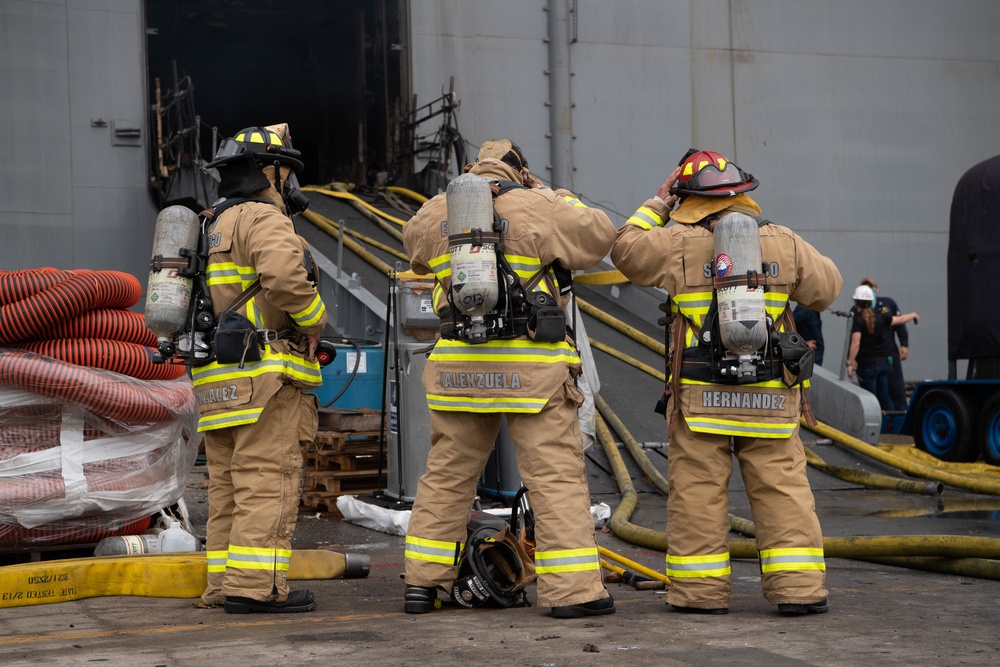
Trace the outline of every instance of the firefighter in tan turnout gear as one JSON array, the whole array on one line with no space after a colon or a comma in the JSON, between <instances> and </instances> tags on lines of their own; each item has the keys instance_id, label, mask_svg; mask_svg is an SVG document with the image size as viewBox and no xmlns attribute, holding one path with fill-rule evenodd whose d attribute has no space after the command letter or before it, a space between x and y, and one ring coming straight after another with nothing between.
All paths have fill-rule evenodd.
<instances>
[{"instance_id":1,"label":"firefighter in tan turnout gear","mask_svg":"<svg viewBox=\"0 0 1000 667\"><path fill-rule=\"evenodd\" d=\"M254 126L225 141L210 166L218 169L221 180L214 216L206 230L209 248L206 280L219 324L216 336L216 361L191 369L210 474L207 532L208 585L201 599L202 606L222 606L229 613L311 611L317 606L309 590L289 591L287 576L301 490L302 442L313 441L317 428L317 398L302 389L321 385L322 378L315 354L326 319L325 307L307 273L303 240L296 234L288 211L302 204L303 195L289 184L291 171L303 168L297 152L285 146L277 131Z\"/></svg>"},{"instance_id":2,"label":"firefighter in tan turnout gear","mask_svg":"<svg viewBox=\"0 0 1000 667\"><path fill-rule=\"evenodd\" d=\"M759 182L717 152L691 150L651 199L647 200L620 229L611 256L618 269L636 285L661 287L669 293L672 316L671 381L667 406L669 443L666 573L672 581L666 600L675 611L719 614L728 612L731 591L728 534L728 485L732 470L732 454L738 459L755 523L764 597L786 615L827 612L822 534L806 474L806 462L799 434L801 383L811 374L812 352L793 331L789 300L820 312L836 299L843 282L835 265L792 231L761 218L759 205L747 194ZM733 323L741 334L760 325L764 346L737 354L723 347L719 337ZM737 230L749 230L735 251L751 250L755 259L746 266L736 266L735 252L719 252L720 244L731 242ZM730 292L738 299L757 298L759 303L730 301Z\"/></svg>"},{"instance_id":3,"label":"firefighter in tan turnout gear","mask_svg":"<svg viewBox=\"0 0 1000 667\"><path fill-rule=\"evenodd\" d=\"M584 399L574 382L581 372L581 362L560 308L510 318L503 314L504 296L476 334L453 306L460 297L450 294L454 281L468 279L455 271L456 258L450 247L447 192L430 199L404 227L404 245L414 272L435 274L435 310L442 320L441 336L429 357L422 379L429 404L432 445L425 474L420 478L405 543L405 612L422 614L438 606L437 588L453 594L476 485L491 452L504 415L515 447L518 466L535 518L535 564L538 603L558 619L614 613L614 603L603 584L590 506L577 412ZM614 240L615 228L605 212L586 207L567 190L551 191L530 175L522 151L508 140L486 142L467 171L492 183L503 249L496 252L499 275L515 275L505 292L516 308L520 287L531 302L565 305L572 270L591 268L605 256Z\"/></svg>"}]
</instances>

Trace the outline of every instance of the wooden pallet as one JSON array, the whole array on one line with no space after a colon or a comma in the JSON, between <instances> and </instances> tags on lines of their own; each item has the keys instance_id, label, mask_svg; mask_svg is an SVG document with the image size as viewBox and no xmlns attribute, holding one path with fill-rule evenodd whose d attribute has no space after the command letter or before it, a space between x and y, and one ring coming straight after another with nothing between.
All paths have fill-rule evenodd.
<instances>
[{"instance_id":1,"label":"wooden pallet","mask_svg":"<svg viewBox=\"0 0 1000 667\"><path fill-rule=\"evenodd\" d=\"M369 431L380 431L382 416L380 411L362 408L352 410L336 408L319 408L319 428L324 431L348 432Z\"/></svg>"},{"instance_id":2,"label":"wooden pallet","mask_svg":"<svg viewBox=\"0 0 1000 667\"><path fill-rule=\"evenodd\" d=\"M316 491L322 490L330 493L343 494L361 493L376 490L371 487L377 486L377 475L375 470L322 470L318 471L305 471L305 490Z\"/></svg>"},{"instance_id":3,"label":"wooden pallet","mask_svg":"<svg viewBox=\"0 0 1000 667\"><path fill-rule=\"evenodd\" d=\"M350 495L376 492L381 490L379 476L381 468L383 482L387 468L387 457L380 430L354 431L337 431L324 429L318 432L314 442L304 448L305 470L301 505L305 508L336 513L336 498L342 495Z\"/></svg>"},{"instance_id":4,"label":"wooden pallet","mask_svg":"<svg viewBox=\"0 0 1000 667\"><path fill-rule=\"evenodd\" d=\"M377 449L381 440L381 433L377 431L350 432L321 430L317 432L315 439L309 450L318 454L331 455L362 453L369 453L373 446Z\"/></svg>"},{"instance_id":5,"label":"wooden pallet","mask_svg":"<svg viewBox=\"0 0 1000 667\"><path fill-rule=\"evenodd\" d=\"M333 494L325 492L307 491L302 493L302 500L300 509L305 509L330 512L342 518L342 514L336 506L336 499L342 494Z\"/></svg>"}]
</instances>

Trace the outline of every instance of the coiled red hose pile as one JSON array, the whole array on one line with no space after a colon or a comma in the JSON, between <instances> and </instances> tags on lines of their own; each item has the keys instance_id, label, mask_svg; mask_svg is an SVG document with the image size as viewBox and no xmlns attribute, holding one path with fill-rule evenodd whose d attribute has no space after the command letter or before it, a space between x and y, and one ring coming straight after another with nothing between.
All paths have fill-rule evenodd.
<instances>
[{"instance_id":1,"label":"coiled red hose pile","mask_svg":"<svg viewBox=\"0 0 1000 667\"><path fill-rule=\"evenodd\" d=\"M92 508L109 506L108 498L127 504L131 490L139 497L167 481L172 484L189 469L197 449L196 408L190 382L178 379L186 371L182 365L153 363L157 337L146 328L143 316L127 310L138 302L143 288L134 276L115 271L35 269L0 273L0 551L27 545L92 542L111 535L133 534L149 527L149 512L164 506L142 509L143 515L121 510L103 513ZM82 516L68 518L57 516L64 507L82 507ZM46 518L48 506L55 507L54 520L39 524L37 510ZM132 442L155 443L143 449ZM19 523L17 518L30 515L32 520ZM63 458L73 459L68 470Z\"/></svg>"},{"instance_id":2,"label":"coiled red hose pile","mask_svg":"<svg viewBox=\"0 0 1000 667\"><path fill-rule=\"evenodd\" d=\"M146 328L142 316L127 310L138 302L143 288L135 277L118 271L60 271L52 269L0 272L0 345L26 349L74 364L109 370L140 379L153 380L175 379L186 372L183 364L154 364L156 336Z\"/></svg>"}]
</instances>

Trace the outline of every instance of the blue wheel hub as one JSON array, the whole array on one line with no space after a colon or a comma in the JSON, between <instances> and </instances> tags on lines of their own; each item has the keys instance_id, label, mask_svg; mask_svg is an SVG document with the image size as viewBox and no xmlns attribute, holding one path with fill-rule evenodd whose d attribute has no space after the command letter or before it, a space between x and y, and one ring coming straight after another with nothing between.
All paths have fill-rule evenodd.
<instances>
[{"instance_id":1,"label":"blue wheel hub","mask_svg":"<svg viewBox=\"0 0 1000 667\"><path fill-rule=\"evenodd\" d=\"M984 449L984 454L988 460L996 461L1000 459L1000 411L994 410L989 420L986 432L983 435L982 446Z\"/></svg>"},{"instance_id":2,"label":"blue wheel hub","mask_svg":"<svg viewBox=\"0 0 1000 667\"><path fill-rule=\"evenodd\" d=\"M937 404L928 409L924 416L921 428L923 439L929 453L940 458L955 446L958 428L954 413L948 407Z\"/></svg>"}]
</instances>

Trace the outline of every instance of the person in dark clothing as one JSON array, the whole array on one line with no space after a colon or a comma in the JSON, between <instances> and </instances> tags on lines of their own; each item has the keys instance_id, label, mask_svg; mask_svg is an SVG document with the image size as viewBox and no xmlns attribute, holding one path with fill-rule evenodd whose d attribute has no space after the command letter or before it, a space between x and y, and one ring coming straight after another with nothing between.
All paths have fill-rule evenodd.
<instances>
[{"instance_id":1,"label":"person in dark clothing","mask_svg":"<svg viewBox=\"0 0 1000 667\"><path fill-rule=\"evenodd\" d=\"M908 332L905 324L899 324L891 327L885 327L883 332L886 350L891 358L890 364L889 393L896 410L906 410L908 405L902 368L902 362L908 358ZM899 316L901 312L896 303L892 298L879 295L877 283L873 277L865 277L860 284L870 286L875 294L874 310L878 315L887 313L893 316ZM899 342L897 347L896 338Z\"/></svg>"},{"instance_id":2,"label":"person in dark clothing","mask_svg":"<svg viewBox=\"0 0 1000 667\"><path fill-rule=\"evenodd\" d=\"M820 313L797 304L793 312L796 330L806 341L809 347L815 351L814 362L817 366L822 364L825 347L822 330L822 322Z\"/></svg>"},{"instance_id":3,"label":"person in dark clothing","mask_svg":"<svg viewBox=\"0 0 1000 667\"><path fill-rule=\"evenodd\" d=\"M911 321L918 325L919 317L916 312L894 316L887 313L876 313L872 306L874 299L874 291L866 285L860 285L853 294L855 304L850 345L847 363L848 375L853 378L856 373L860 385L871 393L875 394L883 411L892 411L894 407L888 388L890 369L889 357L884 340L884 329Z\"/></svg>"}]
</instances>

